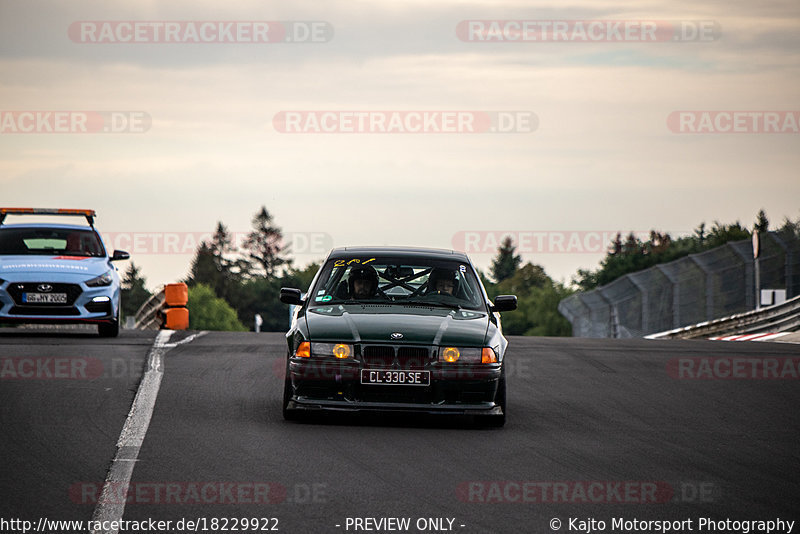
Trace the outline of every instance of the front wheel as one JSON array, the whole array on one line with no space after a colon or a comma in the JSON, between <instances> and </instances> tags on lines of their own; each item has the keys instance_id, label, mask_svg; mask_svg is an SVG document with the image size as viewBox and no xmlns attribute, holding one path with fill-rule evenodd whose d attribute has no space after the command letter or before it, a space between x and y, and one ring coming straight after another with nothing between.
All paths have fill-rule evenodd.
<instances>
[{"instance_id":1,"label":"front wheel","mask_svg":"<svg viewBox=\"0 0 800 534\"><path fill-rule=\"evenodd\" d=\"M501 414L485 416L485 425L492 427L499 428L504 426L506 419L507 410L506 393L506 388L505 369L504 367L498 383L497 391L495 397L495 404L503 409Z\"/></svg>"},{"instance_id":2,"label":"front wheel","mask_svg":"<svg viewBox=\"0 0 800 534\"><path fill-rule=\"evenodd\" d=\"M291 421L295 421L299 419L299 415L295 409L288 408L292 397L292 386L289 373L289 366L287 361L285 378L284 383L282 410L284 420Z\"/></svg>"},{"instance_id":3,"label":"front wheel","mask_svg":"<svg viewBox=\"0 0 800 534\"><path fill-rule=\"evenodd\" d=\"M98 332L100 337L118 337L119 333L119 315L117 318L107 323L102 323L98 325Z\"/></svg>"}]
</instances>

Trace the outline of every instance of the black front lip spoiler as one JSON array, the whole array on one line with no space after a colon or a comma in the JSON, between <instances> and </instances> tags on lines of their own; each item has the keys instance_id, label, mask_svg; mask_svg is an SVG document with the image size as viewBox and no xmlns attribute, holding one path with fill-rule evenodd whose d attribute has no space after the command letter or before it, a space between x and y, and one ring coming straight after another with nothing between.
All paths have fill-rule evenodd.
<instances>
[{"instance_id":1,"label":"black front lip spoiler","mask_svg":"<svg viewBox=\"0 0 800 534\"><path fill-rule=\"evenodd\" d=\"M393 403L360 401L356 402L344 401L331 401L315 399L304 399L293 399L288 402L287 409L312 412L347 412L351 413L366 412L382 412L448 415L503 415L502 407L493 403L487 403L471 406L447 404Z\"/></svg>"}]
</instances>

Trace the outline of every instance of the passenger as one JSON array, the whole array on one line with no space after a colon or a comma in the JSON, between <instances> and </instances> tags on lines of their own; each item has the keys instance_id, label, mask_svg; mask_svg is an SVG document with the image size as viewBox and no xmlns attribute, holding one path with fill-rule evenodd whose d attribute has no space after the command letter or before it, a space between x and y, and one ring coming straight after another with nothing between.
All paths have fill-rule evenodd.
<instances>
[{"instance_id":1,"label":"passenger","mask_svg":"<svg viewBox=\"0 0 800 534\"><path fill-rule=\"evenodd\" d=\"M368 265L356 267L351 270L348 280L349 286L349 292L352 299L369 299L375 297L378 287L378 277L377 273L373 267Z\"/></svg>"},{"instance_id":2,"label":"passenger","mask_svg":"<svg viewBox=\"0 0 800 534\"><path fill-rule=\"evenodd\" d=\"M437 294L454 295L458 284L458 274L453 270L442 268L434 268L428 279L428 294Z\"/></svg>"}]
</instances>

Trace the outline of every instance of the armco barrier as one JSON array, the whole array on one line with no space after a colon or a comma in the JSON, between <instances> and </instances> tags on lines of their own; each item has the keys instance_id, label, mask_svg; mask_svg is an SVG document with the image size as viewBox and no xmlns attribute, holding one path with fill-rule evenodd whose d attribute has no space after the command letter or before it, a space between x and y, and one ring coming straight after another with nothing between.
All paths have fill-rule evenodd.
<instances>
[{"instance_id":1,"label":"armco barrier","mask_svg":"<svg viewBox=\"0 0 800 534\"><path fill-rule=\"evenodd\" d=\"M714 321L720 318L748 312L756 308L757 296L752 241L747 239L727 243L721 246L620 277L606 285L567 297L558 304L558 311L569 320L575 337L615 338L641 337ZM800 295L800 236L793 230L779 230L763 234L759 259L760 289L784 289L788 299Z\"/></svg>"},{"instance_id":2,"label":"armco barrier","mask_svg":"<svg viewBox=\"0 0 800 534\"><path fill-rule=\"evenodd\" d=\"M189 313L186 307L188 300L188 286L182 282L174 284L167 284L155 292L139 309L135 315L135 328L141 330L166 328L172 330L183 330L189 328Z\"/></svg>"},{"instance_id":3,"label":"armco barrier","mask_svg":"<svg viewBox=\"0 0 800 534\"><path fill-rule=\"evenodd\" d=\"M773 332L790 331L800 329L800 295L781 304L769 307L733 315L731 316L676 329L644 336L649 339L690 339L739 334L751 334Z\"/></svg>"}]
</instances>

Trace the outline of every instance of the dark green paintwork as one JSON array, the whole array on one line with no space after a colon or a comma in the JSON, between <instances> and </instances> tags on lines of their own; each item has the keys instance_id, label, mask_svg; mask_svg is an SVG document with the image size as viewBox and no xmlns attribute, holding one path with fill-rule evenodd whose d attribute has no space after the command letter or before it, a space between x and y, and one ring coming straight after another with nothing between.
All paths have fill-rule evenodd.
<instances>
[{"instance_id":1,"label":"dark green paintwork","mask_svg":"<svg viewBox=\"0 0 800 534\"><path fill-rule=\"evenodd\" d=\"M353 305L317 306L311 307L305 315L309 338L313 341L323 341L439 345L469 347L486 347L489 324L488 314L473 311L390 304L371 305L351 304ZM402 340L392 340L390 335L396 332L404 334Z\"/></svg>"}]
</instances>

